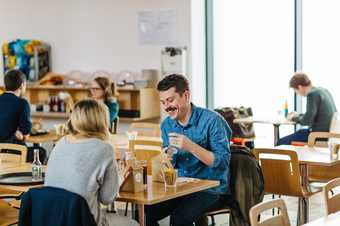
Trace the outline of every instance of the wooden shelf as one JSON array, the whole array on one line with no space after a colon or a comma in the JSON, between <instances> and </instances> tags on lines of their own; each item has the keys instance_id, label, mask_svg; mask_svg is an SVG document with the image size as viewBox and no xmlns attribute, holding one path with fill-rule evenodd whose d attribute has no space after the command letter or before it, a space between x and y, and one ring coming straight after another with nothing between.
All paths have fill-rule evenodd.
<instances>
[{"instance_id":1,"label":"wooden shelf","mask_svg":"<svg viewBox=\"0 0 340 226\"><path fill-rule=\"evenodd\" d=\"M144 88L140 89L122 88L118 88L119 94L117 100L119 104L119 109L124 110L138 112L140 113L138 118L128 118L120 117L121 122L155 121L160 119L160 105L158 91L154 88ZM60 85L53 86L49 85L44 86L42 85L37 85L29 84L26 91L28 101L32 104L40 104L47 103L51 95L52 96L56 96L59 92L63 91L68 92L71 96L73 101L76 102L90 96L89 87L75 87ZM52 112L33 112L32 117L38 118L63 119L67 119L68 115L66 113Z\"/></svg>"},{"instance_id":2,"label":"wooden shelf","mask_svg":"<svg viewBox=\"0 0 340 226\"><path fill-rule=\"evenodd\" d=\"M59 85L28 85L27 88L29 90L58 90L73 91L71 90L78 91L89 91L90 88L88 86L80 87L71 86ZM125 92L138 92L141 90L139 89L123 88L119 87L118 86L118 91ZM144 88L147 89L149 88Z\"/></svg>"},{"instance_id":3,"label":"wooden shelf","mask_svg":"<svg viewBox=\"0 0 340 226\"><path fill-rule=\"evenodd\" d=\"M27 88L27 90L63 90L68 91L72 90L79 91L88 91L89 89L89 87L77 87L61 85L54 85L56 86L50 85L28 85Z\"/></svg>"},{"instance_id":4,"label":"wooden shelf","mask_svg":"<svg viewBox=\"0 0 340 226\"><path fill-rule=\"evenodd\" d=\"M66 119L70 116L66 113L62 112L32 112L31 114L33 118L47 118L62 119Z\"/></svg>"},{"instance_id":5,"label":"wooden shelf","mask_svg":"<svg viewBox=\"0 0 340 226\"><path fill-rule=\"evenodd\" d=\"M59 119L68 119L69 115L67 113L59 112L32 112L31 114L33 118L42 118ZM133 118L119 117L119 121L122 122L130 122L149 121L157 121L161 118L158 117L148 118L140 118L142 117L137 118Z\"/></svg>"}]
</instances>

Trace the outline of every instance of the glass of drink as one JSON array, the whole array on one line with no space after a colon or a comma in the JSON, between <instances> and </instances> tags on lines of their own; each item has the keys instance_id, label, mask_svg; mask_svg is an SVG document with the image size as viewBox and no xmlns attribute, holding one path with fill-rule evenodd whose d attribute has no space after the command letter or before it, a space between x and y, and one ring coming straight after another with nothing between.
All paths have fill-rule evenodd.
<instances>
[{"instance_id":1,"label":"glass of drink","mask_svg":"<svg viewBox=\"0 0 340 226\"><path fill-rule=\"evenodd\" d=\"M169 168L166 167L162 168L162 173L164 180L165 186L168 187L176 187L176 183L178 174L177 170L173 168Z\"/></svg>"}]
</instances>

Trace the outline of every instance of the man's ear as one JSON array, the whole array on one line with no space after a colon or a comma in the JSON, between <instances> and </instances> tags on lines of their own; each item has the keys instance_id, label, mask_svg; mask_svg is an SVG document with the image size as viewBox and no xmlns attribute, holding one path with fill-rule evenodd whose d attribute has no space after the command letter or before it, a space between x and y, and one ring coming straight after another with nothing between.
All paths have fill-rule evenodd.
<instances>
[{"instance_id":1,"label":"man's ear","mask_svg":"<svg viewBox=\"0 0 340 226\"><path fill-rule=\"evenodd\" d=\"M188 102L190 102L190 93L187 89L184 93L185 97Z\"/></svg>"}]
</instances>

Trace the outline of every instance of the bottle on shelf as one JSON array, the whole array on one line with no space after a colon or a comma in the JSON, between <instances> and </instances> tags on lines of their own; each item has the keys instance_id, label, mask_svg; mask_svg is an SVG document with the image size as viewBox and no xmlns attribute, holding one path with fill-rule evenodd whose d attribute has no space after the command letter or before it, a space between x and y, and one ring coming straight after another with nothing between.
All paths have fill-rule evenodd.
<instances>
[{"instance_id":1,"label":"bottle on shelf","mask_svg":"<svg viewBox=\"0 0 340 226\"><path fill-rule=\"evenodd\" d=\"M38 181L42 180L42 164L39 159L39 149L34 149L34 159L32 163L32 181Z\"/></svg>"}]
</instances>

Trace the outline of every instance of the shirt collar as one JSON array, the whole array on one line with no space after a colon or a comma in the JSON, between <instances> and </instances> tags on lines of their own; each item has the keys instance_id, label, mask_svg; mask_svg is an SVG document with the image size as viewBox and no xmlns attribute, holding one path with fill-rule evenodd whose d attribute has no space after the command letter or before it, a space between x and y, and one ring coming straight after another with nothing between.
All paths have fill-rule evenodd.
<instances>
[{"instance_id":1,"label":"shirt collar","mask_svg":"<svg viewBox=\"0 0 340 226\"><path fill-rule=\"evenodd\" d=\"M186 128L194 125L197 124L198 117L197 112L198 114L197 110L198 110L196 106L195 105L191 103L191 110L192 110L190 118L187 124L188 125L183 126L180 124L178 120L174 120L175 122L176 127L184 127Z\"/></svg>"}]
</instances>

